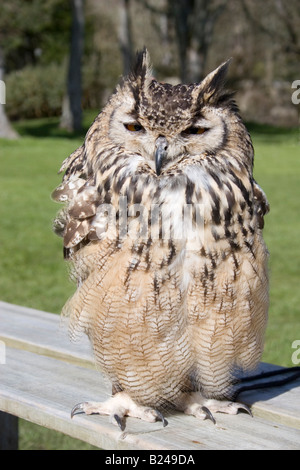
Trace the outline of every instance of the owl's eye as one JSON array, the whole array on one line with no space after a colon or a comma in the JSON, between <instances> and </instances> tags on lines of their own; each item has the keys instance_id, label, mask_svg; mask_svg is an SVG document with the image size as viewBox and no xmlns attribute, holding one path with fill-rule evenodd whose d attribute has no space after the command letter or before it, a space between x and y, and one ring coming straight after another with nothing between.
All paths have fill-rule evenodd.
<instances>
[{"instance_id":1,"label":"owl's eye","mask_svg":"<svg viewBox=\"0 0 300 470\"><path fill-rule=\"evenodd\" d=\"M125 128L130 131L133 132L138 132L142 130L143 130L143 128L140 124L136 123L130 123L128 124L124 124Z\"/></svg>"},{"instance_id":2,"label":"owl's eye","mask_svg":"<svg viewBox=\"0 0 300 470\"><path fill-rule=\"evenodd\" d=\"M208 130L208 128L202 127L190 127L181 133L184 135L194 135L198 134L198 135L202 134Z\"/></svg>"}]
</instances>

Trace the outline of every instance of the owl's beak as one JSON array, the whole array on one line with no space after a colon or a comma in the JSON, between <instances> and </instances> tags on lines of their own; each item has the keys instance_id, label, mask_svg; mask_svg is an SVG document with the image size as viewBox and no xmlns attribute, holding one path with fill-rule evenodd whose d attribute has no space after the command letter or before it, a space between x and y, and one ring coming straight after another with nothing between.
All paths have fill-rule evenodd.
<instances>
[{"instance_id":1,"label":"owl's beak","mask_svg":"<svg viewBox=\"0 0 300 470\"><path fill-rule=\"evenodd\" d=\"M157 175L160 175L161 168L163 163L163 161L167 154L168 145L168 141L167 140L164 136L161 136L157 138L155 146L155 161L156 171Z\"/></svg>"}]
</instances>

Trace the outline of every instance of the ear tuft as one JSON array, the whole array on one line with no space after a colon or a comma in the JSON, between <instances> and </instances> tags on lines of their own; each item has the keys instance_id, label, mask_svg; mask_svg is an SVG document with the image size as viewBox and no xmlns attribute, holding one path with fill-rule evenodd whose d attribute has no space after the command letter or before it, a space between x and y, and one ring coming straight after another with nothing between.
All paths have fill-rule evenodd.
<instances>
[{"instance_id":1,"label":"ear tuft","mask_svg":"<svg viewBox=\"0 0 300 470\"><path fill-rule=\"evenodd\" d=\"M145 47L142 51L138 51L136 55L136 59L130 78L134 81L140 82L140 84L144 83L147 78L150 78L152 74L150 62L150 57L148 51Z\"/></svg>"},{"instance_id":2,"label":"ear tuft","mask_svg":"<svg viewBox=\"0 0 300 470\"><path fill-rule=\"evenodd\" d=\"M199 92L198 99L206 103L213 104L217 104L219 100L226 94L227 94L224 89L225 81L228 69L231 59L229 59L218 67L213 71L207 75L204 79L199 85Z\"/></svg>"}]
</instances>

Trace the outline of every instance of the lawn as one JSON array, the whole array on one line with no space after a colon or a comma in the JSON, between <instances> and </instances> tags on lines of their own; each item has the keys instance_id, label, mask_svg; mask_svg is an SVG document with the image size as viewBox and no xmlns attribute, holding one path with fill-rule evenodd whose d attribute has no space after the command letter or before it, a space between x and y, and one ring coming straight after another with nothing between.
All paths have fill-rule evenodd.
<instances>
[{"instance_id":1,"label":"lawn","mask_svg":"<svg viewBox=\"0 0 300 470\"><path fill-rule=\"evenodd\" d=\"M255 125L252 131L255 153L255 177L266 193L272 209L265 219L265 225L264 236L270 252L270 300L269 321L266 338L265 351L263 358L265 361L286 366L292 366L292 344L295 339L300 339L300 251L299 247L300 217L299 203L300 199L300 130L288 131L269 128L258 129Z\"/></svg>"},{"instance_id":2,"label":"lawn","mask_svg":"<svg viewBox=\"0 0 300 470\"><path fill-rule=\"evenodd\" d=\"M50 199L51 191L62 181L57 172L63 159L82 143L85 134L72 136L57 128L57 118L21 122L16 126L23 137L16 141L0 140L0 217L1 221L0 242L0 299L9 302L52 312L59 313L63 304L75 288L68 280L67 269L62 258L62 244L60 239L52 233L52 221L60 207ZM300 310L300 255L299 244L300 222L299 212L300 190L300 136L298 130L285 130L259 126L249 126L255 146L255 177L267 194L271 207L271 213L266 217L265 237L270 253L271 301L265 351L263 360L281 365L292 366L293 341L300 338L299 318ZM62 436L50 438L47 431L21 421L21 448L88 448L83 444ZM96 113L88 113L85 117L86 128L92 121Z\"/></svg>"}]
</instances>

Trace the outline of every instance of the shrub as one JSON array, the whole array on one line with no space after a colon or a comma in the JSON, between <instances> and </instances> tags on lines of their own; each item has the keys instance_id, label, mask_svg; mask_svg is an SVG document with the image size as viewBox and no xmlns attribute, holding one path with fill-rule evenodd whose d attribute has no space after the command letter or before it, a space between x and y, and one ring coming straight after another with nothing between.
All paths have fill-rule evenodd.
<instances>
[{"instance_id":1,"label":"shrub","mask_svg":"<svg viewBox=\"0 0 300 470\"><path fill-rule=\"evenodd\" d=\"M60 115L62 102L65 89L65 71L63 65L51 64L46 66L29 66L17 71L10 73L6 78L6 89L7 93L6 102L6 111L9 117L14 120L22 118L33 118Z\"/></svg>"},{"instance_id":2,"label":"shrub","mask_svg":"<svg viewBox=\"0 0 300 470\"><path fill-rule=\"evenodd\" d=\"M6 110L7 114L11 120L38 118L44 117L59 116L61 113L63 99L66 89L66 66L63 64L53 64L41 66L28 66L20 70L12 72L6 76ZM84 64L82 71L83 88L82 93L82 104L85 109L95 108L99 109L102 104L103 89L104 87L98 65L96 60L90 60L89 63Z\"/></svg>"}]
</instances>

